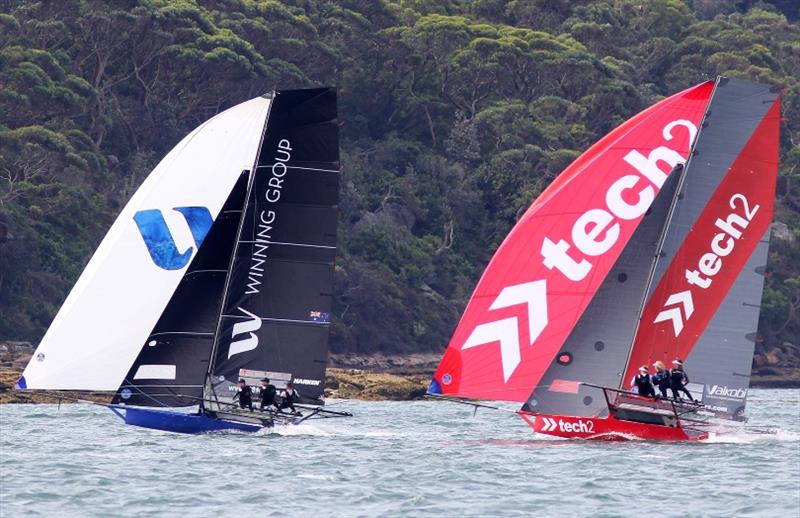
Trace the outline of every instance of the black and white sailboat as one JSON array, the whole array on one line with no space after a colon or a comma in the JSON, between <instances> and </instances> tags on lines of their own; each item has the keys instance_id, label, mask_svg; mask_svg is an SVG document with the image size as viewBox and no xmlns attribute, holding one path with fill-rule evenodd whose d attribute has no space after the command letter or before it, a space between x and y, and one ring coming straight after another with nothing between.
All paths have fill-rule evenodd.
<instances>
[{"instance_id":1,"label":"black and white sailboat","mask_svg":"<svg viewBox=\"0 0 800 518\"><path fill-rule=\"evenodd\" d=\"M336 248L339 167L336 93L333 88L279 91L239 104L201 125L170 152L137 191L109 231L57 315L18 383L19 389L116 391L109 407L129 424L176 432L192 433L229 429L253 432L275 424L351 414L322 409ZM291 382L300 396L301 412L241 409L235 399L240 378L254 386L267 377L278 390ZM198 407L195 413L151 407Z\"/></svg>"}]
</instances>

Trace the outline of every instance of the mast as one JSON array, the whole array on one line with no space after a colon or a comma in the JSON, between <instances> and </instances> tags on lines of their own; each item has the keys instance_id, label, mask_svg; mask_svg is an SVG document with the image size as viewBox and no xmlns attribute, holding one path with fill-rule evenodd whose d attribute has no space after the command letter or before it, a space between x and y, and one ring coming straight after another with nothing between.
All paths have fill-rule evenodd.
<instances>
[{"instance_id":1,"label":"mast","mask_svg":"<svg viewBox=\"0 0 800 518\"><path fill-rule=\"evenodd\" d=\"M666 240L678 202L682 196L689 167L695 153L696 145L705 126L705 122L719 82L721 77L717 77L712 91L710 95L707 107L699 124L697 133L692 143L687 160L680 168L680 177L668 210L667 218L660 234L655 251L655 258L651 266L636 315L636 324L631 338L626 361L623 368L623 374L620 378L619 388L623 389L626 381L625 373L630 371L630 363L637 335L641 326L642 318L655 278Z\"/></svg>"},{"instance_id":2,"label":"mast","mask_svg":"<svg viewBox=\"0 0 800 518\"><path fill-rule=\"evenodd\" d=\"M273 90L272 92L261 97L270 99L263 125L255 159L249 173L247 184L231 255L226 274L218 316L212 340L212 345L208 362L208 367L203 382L204 387L211 388L211 393L216 401L216 392L213 388L213 383L208 383L214 365L214 361L219 341L219 335L221 328L223 315L228 297L231 275L236 258L236 250L240 240L255 179L257 168L269 122L270 115L277 91ZM201 410L204 406L203 402L210 395L205 393L199 403Z\"/></svg>"}]
</instances>

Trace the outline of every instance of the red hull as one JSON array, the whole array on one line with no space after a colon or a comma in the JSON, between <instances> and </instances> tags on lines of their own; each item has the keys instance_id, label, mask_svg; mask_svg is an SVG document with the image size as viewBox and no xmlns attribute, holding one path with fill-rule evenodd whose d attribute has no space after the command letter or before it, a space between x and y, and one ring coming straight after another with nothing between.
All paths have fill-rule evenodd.
<instances>
[{"instance_id":1,"label":"red hull","mask_svg":"<svg viewBox=\"0 0 800 518\"><path fill-rule=\"evenodd\" d=\"M668 426L635 422L618 419L610 415L606 417L582 417L542 414L523 411L517 413L532 427L535 432L566 438L615 441L639 439L665 441L696 441L706 439L709 435L704 432L687 431L679 424L675 426Z\"/></svg>"}]
</instances>

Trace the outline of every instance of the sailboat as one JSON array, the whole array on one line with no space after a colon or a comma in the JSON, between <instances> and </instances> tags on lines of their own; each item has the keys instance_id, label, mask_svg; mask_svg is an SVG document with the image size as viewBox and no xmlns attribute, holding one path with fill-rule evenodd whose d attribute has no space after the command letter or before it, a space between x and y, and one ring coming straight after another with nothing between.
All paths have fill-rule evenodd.
<instances>
[{"instance_id":1,"label":"sailboat","mask_svg":"<svg viewBox=\"0 0 800 518\"><path fill-rule=\"evenodd\" d=\"M114 391L113 401L107 406L128 424L175 432L194 433L221 430L257 431L278 423L296 423L307 419L351 415L322 408L336 248L339 163L336 91L332 88L275 91L237 105L204 122L169 152L144 181L116 219L63 304L17 383L18 390L75 391ZM291 382L301 399L299 412L243 409L236 400L239 380L254 388L266 377L279 391Z\"/></svg>"},{"instance_id":2,"label":"sailboat","mask_svg":"<svg viewBox=\"0 0 800 518\"><path fill-rule=\"evenodd\" d=\"M624 122L581 155L535 200L503 241L481 277L435 373L428 394L461 401L481 399L523 403L517 413L538 433L570 438L601 439L698 440L743 422L766 263L778 165L780 98L778 88L720 76L666 98ZM681 359L690 378L687 387L695 401L666 398L647 398L631 392L629 383L642 365L650 369L657 360L668 365Z\"/></svg>"}]
</instances>

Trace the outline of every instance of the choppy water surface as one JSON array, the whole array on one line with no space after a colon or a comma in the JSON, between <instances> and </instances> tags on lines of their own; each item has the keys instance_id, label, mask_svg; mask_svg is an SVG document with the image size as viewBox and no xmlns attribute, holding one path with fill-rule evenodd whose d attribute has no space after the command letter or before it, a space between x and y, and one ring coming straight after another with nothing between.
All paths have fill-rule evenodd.
<instances>
[{"instance_id":1,"label":"choppy water surface","mask_svg":"<svg viewBox=\"0 0 800 518\"><path fill-rule=\"evenodd\" d=\"M519 417L503 412L480 409L475 418L467 407L445 402L338 402L336 406L354 412L358 417L283 428L264 434L177 435L126 426L104 408L81 405L0 405L0 516L42 515L47 516L249 516L274 514L308 516L407 515L493 515L800 516L800 390L753 390L749 406L751 424L778 427L776 435L745 434L698 444L630 443L598 443L537 437Z\"/></svg>"}]
</instances>

